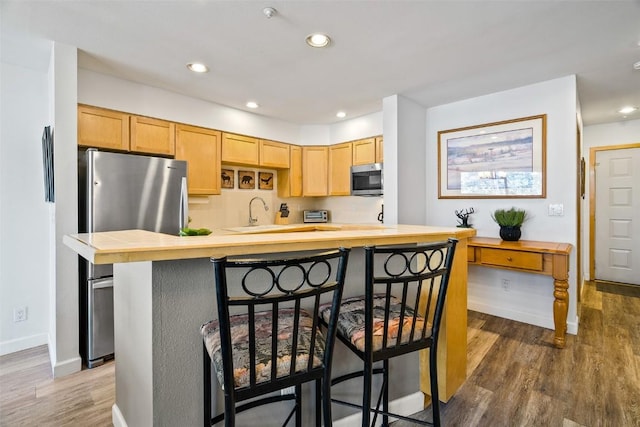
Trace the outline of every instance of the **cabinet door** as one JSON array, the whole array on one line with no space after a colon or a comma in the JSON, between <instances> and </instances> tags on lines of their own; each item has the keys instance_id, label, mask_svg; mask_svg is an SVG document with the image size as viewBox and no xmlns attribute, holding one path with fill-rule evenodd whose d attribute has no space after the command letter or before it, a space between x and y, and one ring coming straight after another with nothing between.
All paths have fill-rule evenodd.
<instances>
[{"instance_id":1,"label":"cabinet door","mask_svg":"<svg viewBox=\"0 0 640 427\"><path fill-rule=\"evenodd\" d=\"M222 133L222 162L227 163L259 166L259 139L240 135L226 133Z\"/></svg>"},{"instance_id":2,"label":"cabinet door","mask_svg":"<svg viewBox=\"0 0 640 427\"><path fill-rule=\"evenodd\" d=\"M259 151L259 158L260 166L269 167L279 169L284 169L289 168L290 161L289 144L266 140L260 140Z\"/></svg>"},{"instance_id":3,"label":"cabinet door","mask_svg":"<svg viewBox=\"0 0 640 427\"><path fill-rule=\"evenodd\" d=\"M220 194L221 190L221 132L213 130L185 125L176 125L176 149L175 158L179 160L186 160L188 163L188 193L192 195L205 195Z\"/></svg>"},{"instance_id":4,"label":"cabinet door","mask_svg":"<svg viewBox=\"0 0 640 427\"><path fill-rule=\"evenodd\" d=\"M384 159L383 142L383 137L381 136L375 138L375 143L376 147L375 152L376 150L376 157L375 162L378 163L383 163Z\"/></svg>"},{"instance_id":5,"label":"cabinet door","mask_svg":"<svg viewBox=\"0 0 640 427\"><path fill-rule=\"evenodd\" d=\"M129 151L129 115L124 113L88 106L78 105L78 145L86 147L90 147Z\"/></svg>"},{"instance_id":6,"label":"cabinet door","mask_svg":"<svg viewBox=\"0 0 640 427\"><path fill-rule=\"evenodd\" d=\"M353 142L353 165L360 165L374 163L376 162L376 147L375 138L368 138L366 139L358 140Z\"/></svg>"},{"instance_id":7,"label":"cabinet door","mask_svg":"<svg viewBox=\"0 0 640 427\"><path fill-rule=\"evenodd\" d=\"M328 183L329 191L329 195L350 195L350 181L351 175L350 170L352 163L352 143L344 143L341 144L330 146L329 151L329 179Z\"/></svg>"},{"instance_id":8,"label":"cabinet door","mask_svg":"<svg viewBox=\"0 0 640 427\"><path fill-rule=\"evenodd\" d=\"M175 124L167 121L140 116L131 116L130 125L130 151L151 154L157 154L171 156L175 154Z\"/></svg>"},{"instance_id":9,"label":"cabinet door","mask_svg":"<svg viewBox=\"0 0 640 427\"><path fill-rule=\"evenodd\" d=\"M328 196L327 186L328 158L328 147L310 146L304 146L302 150L303 189L303 196Z\"/></svg>"},{"instance_id":10,"label":"cabinet door","mask_svg":"<svg viewBox=\"0 0 640 427\"><path fill-rule=\"evenodd\" d=\"M303 193L302 190L302 149L300 146L290 145L290 165L288 169L283 169L278 171L278 193L279 197L301 197Z\"/></svg>"}]
</instances>

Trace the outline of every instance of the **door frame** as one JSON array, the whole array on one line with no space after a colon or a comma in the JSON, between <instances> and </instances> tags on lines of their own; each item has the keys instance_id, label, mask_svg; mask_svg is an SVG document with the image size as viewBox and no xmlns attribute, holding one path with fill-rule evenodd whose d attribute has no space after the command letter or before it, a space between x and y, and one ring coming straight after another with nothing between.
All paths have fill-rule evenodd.
<instances>
[{"instance_id":1,"label":"door frame","mask_svg":"<svg viewBox=\"0 0 640 427\"><path fill-rule=\"evenodd\" d=\"M590 147L589 165L589 272L590 280L595 281L595 222L596 208L595 199L596 192L595 179L595 171L596 153L600 151L605 151L627 149L640 148L640 143L630 143L632 144L612 145L608 146Z\"/></svg>"}]
</instances>

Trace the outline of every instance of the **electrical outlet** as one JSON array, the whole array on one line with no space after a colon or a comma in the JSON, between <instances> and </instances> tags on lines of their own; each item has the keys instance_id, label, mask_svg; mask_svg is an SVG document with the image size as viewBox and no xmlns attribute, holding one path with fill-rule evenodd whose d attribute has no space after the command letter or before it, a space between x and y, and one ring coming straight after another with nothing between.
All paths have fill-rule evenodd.
<instances>
[{"instance_id":1,"label":"electrical outlet","mask_svg":"<svg viewBox=\"0 0 640 427\"><path fill-rule=\"evenodd\" d=\"M501 285L504 291L507 292L509 291L510 285L510 280L508 279L501 279Z\"/></svg>"},{"instance_id":2,"label":"electrical outlet","mask_svg":"<svg viewBox=\"0 0 640 427\"><path fill-rule=\"evenodd\" d=\"M13 322L22 322L27 320L28 314L27 310L27 306L21 306L23 307L18 307L14 308L13 313Z\"/></svg>"}]
</instances>

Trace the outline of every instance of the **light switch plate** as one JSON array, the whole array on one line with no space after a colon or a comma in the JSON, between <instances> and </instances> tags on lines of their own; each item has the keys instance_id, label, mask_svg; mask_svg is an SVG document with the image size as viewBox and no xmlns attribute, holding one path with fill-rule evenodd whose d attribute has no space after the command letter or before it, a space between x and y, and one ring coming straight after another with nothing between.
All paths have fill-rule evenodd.
<instances>
[{"instance_id":1,"label":"light switch plate","mask_svg":"<svg viewBox=\"0 0 640 427\"><path fill-rule=\"evenodd\" d=\"M548 210L548 215L551 216L563 216L564 212L563 211L563 204L550 204Z\"/></svg>"}]
</instances>

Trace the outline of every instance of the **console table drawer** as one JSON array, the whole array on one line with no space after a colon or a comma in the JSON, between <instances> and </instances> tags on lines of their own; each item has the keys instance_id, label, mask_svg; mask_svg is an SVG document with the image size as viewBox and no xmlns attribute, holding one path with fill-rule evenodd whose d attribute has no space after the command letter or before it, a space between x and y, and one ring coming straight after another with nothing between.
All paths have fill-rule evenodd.
<instances>
[{"instance_id":1,"label":"console table drawer","mask_svg":"<svg viewBox=\"0 0 640 427\"><path fill-rule=\"evenodd\" d=\"M539 253L526 252L498 249L482 248L481 255L481 264L491 265L538 271L543 270L543 254Z\"/></svg>"}]
</instances>

